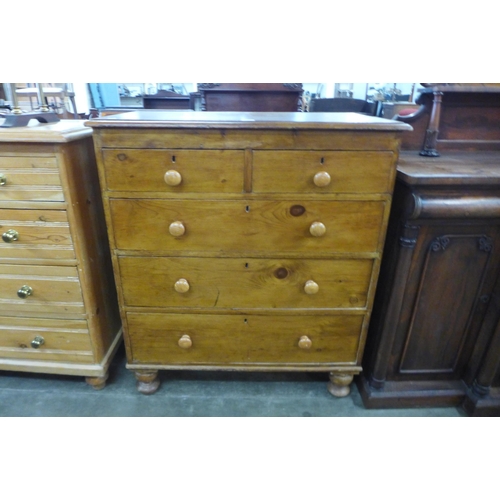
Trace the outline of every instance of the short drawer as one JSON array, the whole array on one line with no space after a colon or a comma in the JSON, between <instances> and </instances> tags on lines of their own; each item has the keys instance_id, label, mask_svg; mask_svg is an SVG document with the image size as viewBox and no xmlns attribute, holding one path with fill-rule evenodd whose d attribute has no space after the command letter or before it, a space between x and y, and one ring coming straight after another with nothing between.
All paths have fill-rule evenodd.
<instances>
[{"instance_id":1,"label":"short drawer","mask_svg":"<svg viewBox=\"0 0 500 500\"><path fill-rule=\"evenodd\" d=\"M372 260L291 259L197 258L169 257L118 257L125 304L129 306L227 308L342 308L365 307L373 264Z\"/></svg>"},{"instance_id":2,"label":"short drawer","mask_svg":"<svg viewBox=\"0 0 500 500\"><path fill-rule=\"evenodd\" d=\"M43 259L74 259L75 255L66 210L40 210L0 209L0 231L2 235L0 242L0 259Z\"/></svg>"},{"instance_id":3,"label":"short drawer","mask_svg":"<svg viewBox=\"0 0 500 500\"><path fill-rule=\"evenodd\" d=\"M131 313L127 314L128 332L131 348L131 363L186 365L222 365L256 363L280 364L295 363L303 365L322 363L351 363L356 362L359 340L364 316L357 315L341 316L266 316L262 315L154 314Z\"/></svg>"},{"instance_id":4,"label":"short drawer","mask_svg":"<svg viewBox=\"0 0 500 500\"><path fill-rule=\"evenodd\" d=\"M157 192L174 193L240 193L243 189L244 152L236 150L154 150L128 149L126 150L103 150L107 189L113 191Z\"/></svg>"},{"instance_id":5,"label":"short drawer","mask_svg":"<svg viewBox=\"0 0 500 500\"><path fill-rule=\"evenodd\" d=\"M51 266L0 265L0 309L12 315L46 314L50 316L58 314L84 314L83 298L76 268L72 267Z\"/></svg>"},{"instance_id":6,"label":"short drawer","mask_svg":"<svg viewBox=\"0 0 500 500\"><path fill-rule=\"evenodd\" d=\"M312 193L391 193L395 171L392 152L306 151L253 151L253 191L257 193L287 193L291 192Z\"/></svg>"},{"instance_id":7,"label":"short drawer","mask_svg":"<svg viewBox=\"0 0 500 500\"><path fill-rule=\"evenodd\" d=\"M380 233L385 207L385 201L303 201L299 200L279 201L215 201L179 200L127 200L115 199L110 201L112 223L117 249L174 252L198 252L213 251L221 253L244 252L376 252L380 245Z\"/></svg>"},{"instance_id":8,"label":"short drawer","mask_svg":"<svg viewBox=\"0 0 500 500\"><path fill-rule=\"evenodd\" d=\"M61 184L57 163L55 158L47 157L20 157L0 156L0 201L64 201L64 195Z\"/></svg>"},{"instance_id":9,"label":"short drawer","mask_svg":"<svg viewBox=\"0 0 500 500\"><path fill-rule=\"evenodd\" d=\"M25 318L0 316L0 358L8 358L82 362L83 361L92 361L92 348L87 323L83 320L67 320L39 318Z\"/></svg>"}]
</instances>

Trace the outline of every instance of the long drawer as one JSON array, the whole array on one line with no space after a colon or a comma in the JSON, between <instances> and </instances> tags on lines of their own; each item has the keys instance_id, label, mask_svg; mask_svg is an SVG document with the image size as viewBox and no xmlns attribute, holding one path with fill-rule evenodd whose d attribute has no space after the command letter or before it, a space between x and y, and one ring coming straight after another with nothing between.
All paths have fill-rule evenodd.
<instances>
[{"instance_id":1,"label":"long drawer","mask_svg":"<svg viewBox=\"0 0 500 500\"><path fill-rule=\"evenodd\" d=\"M0 242L0 259L24 258L65 259L75 258L74 250L66 210L38 210L0 209L0 231L2 235Z\"/></svg>"},{"instance_id":2,"label":"long drawer","mask_svg":"<svg viewBox=\"0 0 500 500\"><path fill-rule=\"evenodd\" d=\"M137 250L175 252L201 252L208 251L224 253L237 252L301 252L305 253L330 252L374 252L380 249L380 233L385 207L385 201L303 201L299 200L279 201L252 200L244 201L150 200L135 200L111 199L110 204L112 224L117 248L123 250Z\"/></svg>"},{"instance_id":3,"label":"long drawer","mask_svg":"<svg viewBox=\"0 0 500 500\"><path fill-rule=\"evenodd\" d=\"M219 315L199 314L195 315L127 313L128 333L131 349L131 361L136 363L184 365L196 364L203 365L222 365L254 363L288 364L355 363L364 315L332 316L309 316Z\"/></svg>"},{"instance_id":4,"label":"long drawer","mask_svg":"<svg viewBox=\"0 0 500 500\"><path fill-rule=\"evenodd\" d=\"M110 191L162 192L229 193L240 193L243 189L244 152L237 150L152 150L128 149L126 150L103 150L103 156L105 167L107 187ZM170 173L165 177L166 172Z\"/></svg>"},{"instance_id":5,"label":"long drawer","mask_svg":"<svg viewBox=\"0 0 500 500\"><path fill-rule=\"evenodd\" d=\"M76 267L7 265L0 265L0 311L4 314L20 315L45 314L49 317L55 314L85 314L82 293Z\"/></svg>"},{"instance_id":6,"label":"long drawer","mask_svg":"<svg viewBox=\"0 0 500 500\"><path fill-rule=\"evenodd\" d=\"M59 175L56 159L52 157L22 157L0 156L0 201L64 201L64 195Z\"/></svg>"},{"instance_id":7,"label":"long drawer","mask_svg":"<svg viewBox=\"0 0 500 500\"><path fill-rule=\"evenodd\" d=\"M0 358L13 358L46 360L85 361L92 360L92 348L87 323L83 320L32 318L27 318L0 316Z\"/></svg>"},{"instance_id":8,"label":"long drawer","mask_svg":"<svg viewBox=\"0 0 500 500\"><path fill-rule=\"evenodd\" d=\"M322 151L253 151L253 191L257 193L288 193L292 192L311 193L388 193L392 191L393 177L393 153L389 151L377 152Z\"/></svg>"},{"instance_id":9,"label":"long drawer","mask_svg":"<svg viewBox=\"0 0 500 500\"><path fill-rule=\"evenodd\" d=\"M129 306L227 308L342 308L365 307L373 264L372 260L293 259L195 258L171 257L119 257L119 265L125 304Z\"/></svg>"}]
</instances>

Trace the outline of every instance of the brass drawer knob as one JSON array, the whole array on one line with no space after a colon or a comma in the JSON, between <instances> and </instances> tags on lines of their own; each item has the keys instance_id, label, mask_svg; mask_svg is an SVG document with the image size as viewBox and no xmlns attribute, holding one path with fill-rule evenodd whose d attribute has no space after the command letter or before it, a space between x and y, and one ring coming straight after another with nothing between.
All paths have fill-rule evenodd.
<instances>
[{"instance_id":1,"label":"brass drawer knob","mask_svg":"<svg viewBox=\"0 0 500 500\"><path fill-rule=\"evenodd\" d=\"M29 286L27 285L23 285L17 292L18 297L22 299L25 299L33 293L33 289Z\"/></svg>"},{"instance_id":2,"label":"brass drawer knob","mask_svg":"<svg viewBox=\"0 0 500 500\"><path fill-rule=\"evenodd\" d=\"M2 186L6 184L7 183L7 179L5 175L4 174L0 174L0 186Z\"/></svg>"},{"instance_id":3,"label":"brass drawer knob","mask_svg":"<svg viewBox=\"0 0 500 500\"><path fill-rule=\"evenodd\" d=\"M172 186L176 186L180 185L182 181L182 177L180 173L178 171L174 170L169 170L165 173L164 178L164 180L167 185Z\"/></svg>"},{"instance_id":4,"label":"brass drawer knob","mask_svg":"<svg viewBox=\"0 0 500 500\"><path fill-rule=\"evenodd\" d=\"M42 336L36 336L31 342L31 347L37 349L46 342Z\"/></svg>"},{"instance_id":5,"label":"brass drawer knob","mask_svg":"<svg viewBox=\"0 0 500 500\"><path fill-rule=\"evenodd\" d=\"M18 240L19 234L18 232L12 229L8 230L2 234L2 238L4 242L9 243L13 242Z\"/></svg>"},{"instance_id":6,"label":"brass drawer knob","mask_svg":"<svg viewBox=\"0 0 500 500\"><path fill-rule=\"evenodd\" d=\"M189 335L185 334L178 340L178 345L183 349L188 349L192 347L192 341Z\"/></svg>"},{"instance_id":7,"label":"brass drawer knob","mask_svg":"<svg viewBox=\"0 0 500 500\"><path fill-rule=\"evenodd\" d=\"M301 336L298 343L298 347L302 349L310 349L312 346L312 342L310 338L308 336L304 335L305 336Z\"/></svg>"},{"instance_id":8,"label":"brass drawer knob","mask_svg":"<svg viewBox=\"0 0 500 500\"><path fill-rule=\"evenodd\" d=\"M305 283L304 288L305 293L310 295L318 293L319 289L319 285L314 281L313 280L309 280Z\"/></svg>"},{"instance_id":9,"label":"brass drawer knob","mask_svg":"<svg viewBox=\"0 0 500 500\"><path fill-rule=\"evenodd\" d=\"M174 286L175 291L179 293L185 293L189 291L190 287L189 283L186 279L180 278L182 279L177 280Z\"/></svg>"},{"instance_id":10,"label":"brass drawer knob","mask_svg":"<svg viewBox=\"0 0 500 500\"><path fill-rule=\"evenodd\" d=\"M331 178L327 171L322 171L315 174L313 180L314 184L318 187L325 187L329 185L331 181Z\"/></svg>"},{"instance_id":11,"label":"brass drawer knob","mask_svg":"<svg viewBox=\"0 0 500 500\"><path fill-rule=\"evenodd\" d=\"M313 222L310 227L310 231L311 235L315 237L319 237L323 236L326 232L326 228L324 224L320 222Z\"/></svg>"},{"instance_id":12,"label":"brass drawer knob","mask_svg":"<svg viewBox=\"0 0 500 500\"><path fill-rule=\"evenodd\" d=\"M184 235L186 230L184 225L183 223L179 221L174 221L176 222L171 223L169 227L169 232L172 236L176 236L175 237Z\"/></svg>"}]
</instances>

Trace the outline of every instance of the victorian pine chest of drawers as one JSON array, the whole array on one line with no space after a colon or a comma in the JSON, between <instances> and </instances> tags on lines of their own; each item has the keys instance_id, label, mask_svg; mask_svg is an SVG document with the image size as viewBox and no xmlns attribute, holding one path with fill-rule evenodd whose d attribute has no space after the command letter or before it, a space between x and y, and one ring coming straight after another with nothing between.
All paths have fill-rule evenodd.
<instances>
[{"instance_id":1,"label":"victorian pine chest of drawers","mask_svg":"<svg viewBox=\"0 0 500 500\"><path fill-rule=\"evenodd\" d=\"M96 388L104 388L110 361L121 339L121 326L92 139L92 129L83 125L83 121L69 120L52 124L0 129L0 226L2 237L0 244L0 369L85 376L88 383Z\"/></svg>"},{"instance_id":2,"label":"victorian pine chest of drawers","mask_svg":"<svg viewBox=\"0 0 500 500\"><path fill-rule=\"evenodd\" d=\"M329 391L338 396L348 395L352 378L359 372L390 207L400 134L408 125L354 114L163 112L138 111L91 121L95 145L127 352L127 367L135 371L139 391L152 394L159 386L158 369L299 370L330 372Z\"/></svg>"}]
</instances>

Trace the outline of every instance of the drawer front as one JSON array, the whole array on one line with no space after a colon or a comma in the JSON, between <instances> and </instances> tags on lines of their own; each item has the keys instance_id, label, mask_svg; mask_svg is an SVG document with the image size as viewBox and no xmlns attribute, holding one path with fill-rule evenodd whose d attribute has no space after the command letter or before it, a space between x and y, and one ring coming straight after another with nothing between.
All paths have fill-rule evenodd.
<instances>
[{"instance_id":1,"label":"drawer front","mask_svg":"<svg viewBox=\"0 0 500 500\"><path fill-rule=\"evenodd\" d=\"M46 360L75 361L92 361L92 349L87 322L83 320L66 320L39 318L0 317L0 358L12 358ZM43 338L42 344L37 337Z\"/></svg>"},{"instance_id":2,"label":"drawer front","mask_svg":"<svg viewBox=\"0 0 500 500\"><path fill-rule=\"evenodd\" d=\"M60 313L68 314L73 313L84 314L84 310L82 293L76 267L42 266L0 265L0 304L1 310L13 315L37 313L55 314Z\"/></svg>"},{"instance_id":3,"label":"drawer front","mask_svg":"<svg viewBox=\"0 0 500 500\"><path fill-rule=\"evenodd\" d=\"M117 249L175 252L202 252L206 251L250 253L255 252L374 252L378 250L385 205L384 201L258 201L126 200L115 199L110 201L111 215ZM316 229L319 223L323 225L326 232L321 236L312 236L311 231L312 224ZM177 235L180 226L184 234L177 236L171 235L172 224L181 222L174 228Z\"/></svg>"},{"instance_id":4,"label":"drawer front","mask_svg":"<svg viewBox=\"0 0 500 500\"><path fill-rule=\"evenodd\" d=\"M129 149L125 150L103 150L107 188L112 191L122 191L180 193L241 193L243 188L244 152L227 150L152 150Z\"/></svg>"},{"instance_id":5,"label":"drawer front","mask_svg":"<svg viewBox=\"0 0 500 500\"><path fill-rule=\"evenodd\" d=\"M0 201L64 201L64 194L61 185L57 163L55 158L19 157L5 157L0 157Z\"/></svg>"},{"instance_id":6,"label":"drawer front","mask_svg":"<svg viewBox=\"0 0 500 500\"><path fill-rule=\"evenodd\" d=\"M371 260L284 259L202 258L162 257L155 258L141 257L119 257L119 263L125 304L130 306L231 308L340 308L365 307L373 264Z\"/></svg>"},{"instance_id":7,"label":"drawer front","mask_svg":"<svg viewBox=\"0 0 500 500\"><path fill-rule=\"evenodd\" d=\"M75 259L75 257L66 210L16 210L0 209L0 231L2 235L0 242L0 259L29 258Z\"/></svg>"},{"instance_id":8,"label":"drawer front","mask_svg":"<svg viewBox=\"0 0 500 500\"><path fill-rule=\"evenodd\" d=\"M388 193L392 191L393 177L393 152L299 151L253 151L253 191L257 193L286 193L291 192L314 193Z\"/></svg>"},{"instance_id":9,"label":"drawer front","mask_svg":"<svg viewBox=\"0 0 500 500\"><path fill-rule=\"evenodd\" d=\"M356 361L360 334L364 316L353 315L347 316L317 316L211 315L153 314L129 313L127 319L132 361L138 363L186 365L193 364L208 365L262 363L284 364L289 363L305 364L312 363L352 363ZM179 347L179 340L183 335L188 335L192 344L189 348ZM306 349L299 347L299 341L305 334L311 342L310 348Z\"/></svg>"}]
</instances>

